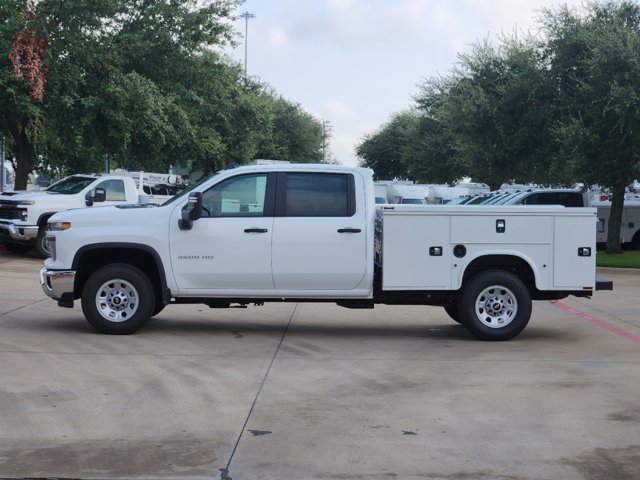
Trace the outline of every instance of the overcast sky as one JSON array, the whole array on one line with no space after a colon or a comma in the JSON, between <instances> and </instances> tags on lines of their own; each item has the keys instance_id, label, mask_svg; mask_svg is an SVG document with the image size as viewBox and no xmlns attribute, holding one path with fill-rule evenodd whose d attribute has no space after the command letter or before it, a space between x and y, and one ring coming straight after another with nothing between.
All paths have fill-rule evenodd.
<instances>
[{"instance_id":1,"label":"overcast sky","mask_svg":"<svg viewBox=\"0 0 640 480\"><path fill-rule=\"evenodd\" d=\"M581 5L579 0L258 0L246 0L237 13L249 12L256 16L248 20L248 74L270 85L286 99L298 103L320 120L330 121L332 130L331 151L339 163L356 166L358 160L353 150L366 134L374 132L394 114L409 107L423 80L440 74L447 75L457 60L457 54L468 50L470 45L481 39L494 39L502 33L510 33L516 28L524 31L537 29L536 20L542 7L555 7L561 4ZM244 65L245 19L235 22L240 34L238 47L229 55Z\"/></svg>"}]
</instances>

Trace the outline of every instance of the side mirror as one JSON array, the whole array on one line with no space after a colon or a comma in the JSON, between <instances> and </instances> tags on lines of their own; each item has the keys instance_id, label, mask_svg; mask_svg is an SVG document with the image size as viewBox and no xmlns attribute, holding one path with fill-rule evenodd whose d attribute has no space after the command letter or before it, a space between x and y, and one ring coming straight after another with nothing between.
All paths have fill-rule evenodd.
<instances>
[{"instance_id":1,"label":"side mirror","mask_svg":"<svg viewBox=\"0 0 640 480\"><path fill-rule=\"evenodd\" d=\"M103 188L101 188L97 187L94 192L91 196L91 192L87 193L86 198L85 196L87 206L92 206L94 202L104 202L106 199L106 190Z\"/></svg>"},{"instance_id":2,"label":"side mirror","mask_svg":"<svg viewBox=\"0 0 640 480\"><path fill-rule=\"evenodd\" d=\"M202 192L193 192L189 194L187 205L182 209L181 218L179 221L179 228L182 230L190 230L193 225L193 221L200 219L202 216Z\"/></svg>"}]
</instances>

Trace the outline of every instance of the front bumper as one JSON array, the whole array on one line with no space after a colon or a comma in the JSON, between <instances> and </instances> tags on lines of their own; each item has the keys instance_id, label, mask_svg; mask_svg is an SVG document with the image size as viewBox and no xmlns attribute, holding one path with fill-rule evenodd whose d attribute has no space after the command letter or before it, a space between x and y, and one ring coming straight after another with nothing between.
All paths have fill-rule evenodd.
<instances>
[{"instance_id":1,"label":"front bumper","mask_svg":"<svg viewBox=\"0 0 640 480\"><path fill-rule=\"evenodd\" d=\"M76 272L73 270L50 270L43 266L40 271L40 280L41 286L45 294L54 299L59 301L67 299L73 299L75 276Z\"/></svg>"},{"instance_id":2,"label":"front bumper","mask_svg":"<svg viewBox=\"0 0 640 480\"><path fill-rule=\"evenodd\" d=\"M30 242L36 238L38 233L38 226L22 226L13 224L13 223L2 221L0 224L0 239L3 237L7 237L14 241L23 242Z\"/></svg>"}]
</instances>

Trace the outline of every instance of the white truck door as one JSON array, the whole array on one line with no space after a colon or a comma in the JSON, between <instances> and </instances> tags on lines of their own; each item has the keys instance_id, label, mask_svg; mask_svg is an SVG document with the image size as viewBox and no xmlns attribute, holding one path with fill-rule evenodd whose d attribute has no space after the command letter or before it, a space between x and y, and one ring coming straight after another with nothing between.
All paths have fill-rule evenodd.
<instances>
[{"instance_id":1,"label":"white truck door","mask_svg":"<svg viewBox=\"0 0 640 480\"><path fill-rule=\"evenodd\" d=\"M270 184L275 182L275 174L272 182L267 174L248 174L232 177L222 181L203 193L203 217L195 221L191 230L178 229L179 208L173 213L170 230L170 254L175 279L180 291L225 289L249 291L254 290L273 290L273 280L271 270L271 251L274 193Z\"/></svg>"},{"instance_id":2,"label":"white truck door","mask_svg":"<svg viewBox=\"0 0 640 480\"><path fill-rule=\"evenodd\" d=\"M367 236L373 234L366 231L364 188L363 179L350 173L290 172L279 173L273 234L272 261L275 290L350 290L356 288L363 279L366 269Z\"/></svg>"}]
</instances>

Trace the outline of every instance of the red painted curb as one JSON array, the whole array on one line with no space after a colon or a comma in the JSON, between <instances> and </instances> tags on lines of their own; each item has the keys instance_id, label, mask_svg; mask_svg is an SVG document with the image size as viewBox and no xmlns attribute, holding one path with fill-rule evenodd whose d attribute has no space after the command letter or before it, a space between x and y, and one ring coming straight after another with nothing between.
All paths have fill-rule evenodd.
<instances>
[{"instance_id":1,"label":"red painted curb","mask_svg":"<svg viewBox=\"0 0 640 480\"><path fill-rule=\"evenodd\" d=\"M570 306L558 301L559 302L552 302L555 306L564 311L580 318L614 334L619 336L639 345L640 345L640 336L634 334L620 328L610 323L591 315L585 313Z\"/></svg>"}]
</instances>

